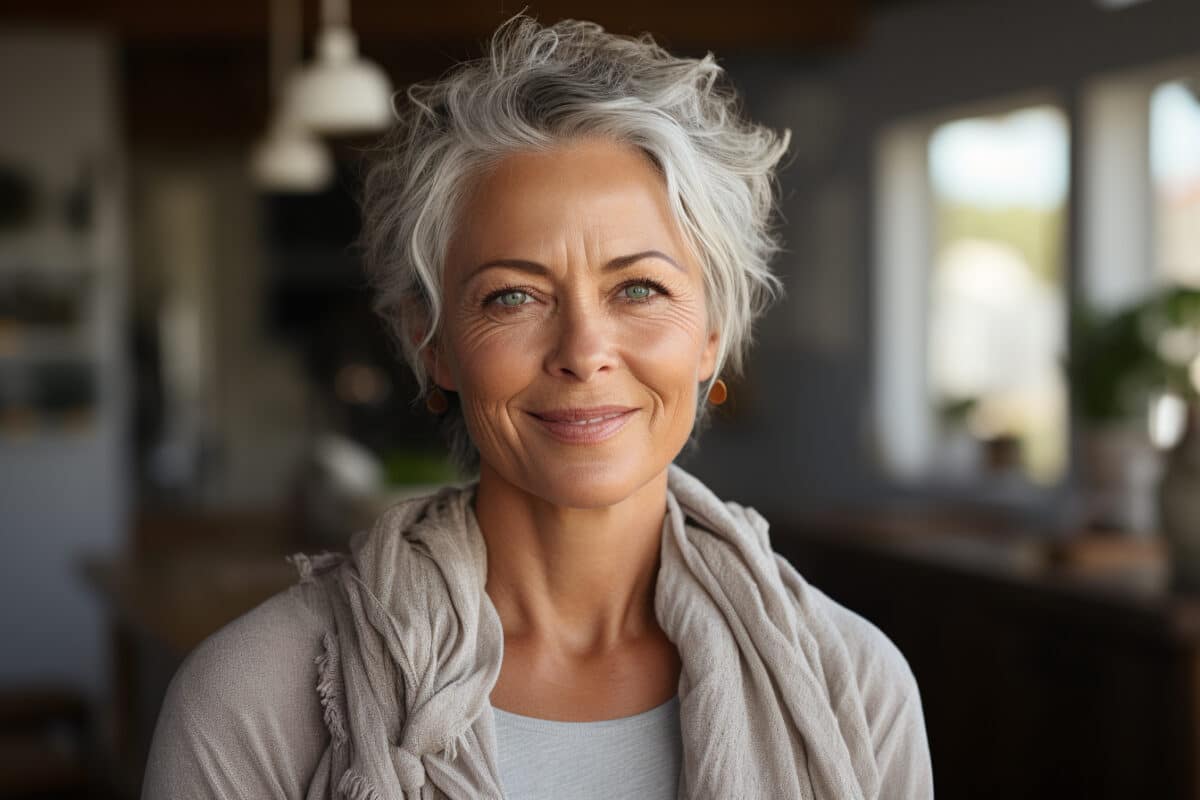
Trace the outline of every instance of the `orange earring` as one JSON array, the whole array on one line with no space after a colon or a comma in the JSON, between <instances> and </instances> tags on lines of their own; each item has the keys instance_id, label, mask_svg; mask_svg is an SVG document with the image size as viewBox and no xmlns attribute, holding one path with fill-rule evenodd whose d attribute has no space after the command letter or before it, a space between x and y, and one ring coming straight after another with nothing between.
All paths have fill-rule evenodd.
<instances>
[{"instance_id":1,"label":"orange earring","mask_svg":"<svg viewBox=\"0 0 1200 800\"><path fill-rule=\"evenodd\" d=\"M726 383L721 379L717 379L709 390L708 397L709 402L715 405L720 405L724 403L728 396L728 391Z\"/></svg>"},{"instance_id":2,"label":"orange earring","mask_svg":"<svg viewBox=\"0 0 1200 800\"><path fill-rule=\"evenodd\" d=\"M448 401L445 395L439 387L434 386L427 395L425 404L428 411L436 415L444 414L448 408Z\"/></svg>"}]
</instances>

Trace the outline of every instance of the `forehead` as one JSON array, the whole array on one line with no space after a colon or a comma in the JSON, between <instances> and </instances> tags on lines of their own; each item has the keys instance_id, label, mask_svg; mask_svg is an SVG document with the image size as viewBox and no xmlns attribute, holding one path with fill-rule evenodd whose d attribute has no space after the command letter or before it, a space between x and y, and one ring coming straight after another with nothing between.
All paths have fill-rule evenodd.
<instances>
[{"instance_id":1,"label":"forehead","mask_svg":"<svg viewBox=\"0 0 1200 800\"><path fill-rule=\"evenodd\" d=\"M655 248L673 251L682 261L685 257L682 238L671 211L664 180L646 154L633 146L604 139L584 139L561 145L551 150L510 154L476 181L461 214L451 249L451 263L494 257L534 257L538 252L551 253L582 245L600 257L610 252Z\"/></svg>"}]
</instances>

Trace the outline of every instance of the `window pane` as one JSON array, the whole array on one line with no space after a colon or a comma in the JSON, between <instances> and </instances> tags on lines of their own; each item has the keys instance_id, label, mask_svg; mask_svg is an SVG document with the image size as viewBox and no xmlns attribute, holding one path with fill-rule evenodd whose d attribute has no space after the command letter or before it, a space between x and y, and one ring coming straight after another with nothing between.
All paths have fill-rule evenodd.
<instances>
[{"instance_id":1,"label":"window pane","mask_svg":"<svg viewBox=\"0 0 1200 800\"><path fill-rule=\"evenodd\" d=\"M1195 90L1182 80L1160 85L1151 96L1151 163L1155 192L1156 216L1156 273L1163 282L1200 286L1200 101Z\"/></svg>"},{"instance_id":2,"label":"window pane","mask_svg":"<svg viewBox=\"0 0 1200 800\"><path fill-rule=\"evenodd\" d=\"M1052 106L1037 106L1001 115L956 120L936 128L929 141L929 164L935 225L933 270L931 275L928 353L930 395L936 404L944 440L971 438L993 442L993 452L1015 452L1015 467L1034 482L1050 485L1062 476L1066 461L1066 387L1058 364L1065 344L1063 244L1069 167L1067 122L1063 113Z\"/></svg>"}]
</instances>

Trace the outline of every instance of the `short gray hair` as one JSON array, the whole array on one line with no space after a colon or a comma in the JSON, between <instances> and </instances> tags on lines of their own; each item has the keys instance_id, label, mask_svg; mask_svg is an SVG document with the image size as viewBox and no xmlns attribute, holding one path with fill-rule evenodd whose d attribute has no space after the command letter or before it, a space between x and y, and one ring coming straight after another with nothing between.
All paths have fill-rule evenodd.
<instances>
[{"instance_id":1,"label":"short gray hair","mask_svg":"<svg viewBox=\"0 0 1200 800\"><path fill-rule=\"evenodd\" d=\"M513 152L550 149L580 136L606 137L641 148L664 178L672 211L688 244L700 255L709 321L721 331L715 372L699 393L692 443L708 420L707 392L722 373L739 374L752 339L752 324L782 292L782 282L770 271L769 261L781 248L774 224L778 184L774 172L790 141L790 130L779 133L742 118L741 100L710 52L700 59L673 57L647 33L634 37L611 34L592 21L565 20L545 27L521 12L498 26L483 57L459 64L435 81L414 84L407 89L408 103L394 110L398 121L381 140L363 184L363 224L360 241L367 278L374 292L373 308L388 325L424 396L430 384L419 353L432 341L442 321L442 270L457 215L473 180ZM455 396L443 418L454 462L465 473L478 469L478 457Z\"/></svg>"}]
</instances>

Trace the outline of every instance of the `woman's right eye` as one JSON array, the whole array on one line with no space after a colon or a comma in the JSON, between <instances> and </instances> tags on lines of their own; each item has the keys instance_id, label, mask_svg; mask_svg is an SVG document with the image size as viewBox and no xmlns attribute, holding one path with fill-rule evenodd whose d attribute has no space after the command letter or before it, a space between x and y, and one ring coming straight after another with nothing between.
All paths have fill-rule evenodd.
<instances>
[{"instance_id":1,"label":"woman's right eye","mask_svg":"<svg viewBox=\"0 0 1200 800\"><path fill-rule=\"evenodd\" d=\"M511 306L516 306L521 305L526 301L523 299L529 297L526 292L519 290L512 290L499 295L499 299L502 305Z\"/></svg>"}]
</instances>

